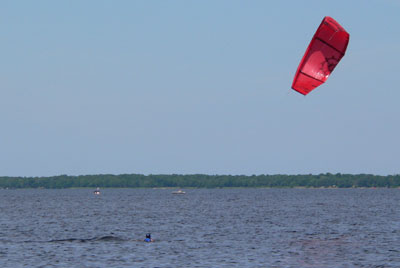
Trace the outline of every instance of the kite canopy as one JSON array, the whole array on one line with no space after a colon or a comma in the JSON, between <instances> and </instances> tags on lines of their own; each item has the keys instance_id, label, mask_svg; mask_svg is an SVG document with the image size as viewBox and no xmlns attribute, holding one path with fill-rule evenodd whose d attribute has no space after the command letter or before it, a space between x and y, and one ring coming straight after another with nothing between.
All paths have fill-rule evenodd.
<instances>
[{"instance_id":1,"label":"kite canopy","mask_svg":"<svg viewBox=\"0 0 400 268\"><path fill-rule=\"evenodd\" d=\"M344 55L349 41L349 35L341 25L332 18L327 16L323 20L313 37L298 67L293 81L292 88L305 96L314 89L324 83Z\"/></svg>"}]
</instances>

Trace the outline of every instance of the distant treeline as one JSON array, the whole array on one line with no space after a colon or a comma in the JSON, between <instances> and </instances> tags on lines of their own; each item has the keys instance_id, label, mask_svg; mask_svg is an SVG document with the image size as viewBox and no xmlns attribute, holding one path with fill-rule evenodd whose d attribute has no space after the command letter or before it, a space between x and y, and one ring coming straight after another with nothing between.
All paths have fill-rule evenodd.
<instances>
[{"instance_id":1,"label":"distant treeline","mask_svg":"<svg viewBox=\"0 0 400 268\"><path fill-rule=\"evenodd\" d=\"M127 188L172 187L178 187L183 188L187 187L202 188L239 187L268 187L281 188L304 187L314 188L327 187L349 188L354 187L400 187L400 175L379 176L375 175L363 174L354 175L350 174L328 174L310 175L255 175L251 176L239 175L204 175L200 174L188 175L179 175L175 174L167 175L143 175L139 174L103 175L93 175L71 176L64 175L48 177L0 177L0 188L42 188L53 189L83 187L104 187Z\"/></svg>"}]
</instances>

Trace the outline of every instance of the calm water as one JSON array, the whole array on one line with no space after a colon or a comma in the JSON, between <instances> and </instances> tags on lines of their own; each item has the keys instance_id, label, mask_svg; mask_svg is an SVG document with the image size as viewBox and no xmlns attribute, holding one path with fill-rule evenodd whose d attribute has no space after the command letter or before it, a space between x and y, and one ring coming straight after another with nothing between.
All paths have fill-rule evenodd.
<instances>
[{"instance_id":1,"label":"calm water","mask_svg":"<svg viewBox=\"0 0 400 268\"><path fill-rule=\"evenodd\" d=\"M0 190L0 267L299 267L400 267L400 189L206 189L186 190L186 195L172 195L172 190L152 189L102 189L101 196L95 196L92 190L82 189L64 190ZM146 232L151 232L156 243L142 243Z\"/></svg>"}]
</instances>

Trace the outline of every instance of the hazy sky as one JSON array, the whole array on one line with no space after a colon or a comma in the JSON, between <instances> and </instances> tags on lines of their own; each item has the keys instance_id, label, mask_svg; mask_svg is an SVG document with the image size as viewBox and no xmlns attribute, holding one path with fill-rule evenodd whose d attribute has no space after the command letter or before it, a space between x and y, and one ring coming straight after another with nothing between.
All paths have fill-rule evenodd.
<instances>
[{"instance_id":1,"label":"hazy sky","mask_svg":"<svg viewBox=\"0 0 400 268\"><path fill-rule=\"evenodd\" d=\"M387 175L400 173L400 76L398 67L400 60L400 0L353 1L100 1L0 1L0 46L1 50L0 79L0 176L45 176L63 174L135 173L154 174L164 173L247 174L370 173ZM347 53L326 83L305 97L290 89L296 69L314 33L324 16L332 16L351 34Z\"/></svg>"}]
</instances>

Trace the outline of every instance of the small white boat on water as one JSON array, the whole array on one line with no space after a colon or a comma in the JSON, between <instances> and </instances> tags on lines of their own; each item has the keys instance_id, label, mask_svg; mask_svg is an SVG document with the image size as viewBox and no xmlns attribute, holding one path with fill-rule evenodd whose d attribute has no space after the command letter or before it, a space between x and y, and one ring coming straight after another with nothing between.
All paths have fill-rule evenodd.
<instances>
[{"instance_id":1,"label":"small white boat on water","mask_svg":"<svg viewBox=\"0 0 400 268\"><path fill-rule=\"evenodd\" d=\"M94 192L95 195L100 195L100 190L98 186L97 188Z\"/></svg>"},{"instance_id":2,"label":"small white boat on water","mask_svg":"<svg viewBox=\"0 0 400 268\"><path fill-rule=\"evenodd\" d=\"M181 190L176 190L178 191L173 191L172 194L184 194L187 193Z\"/></svg>"}]
</instances>

